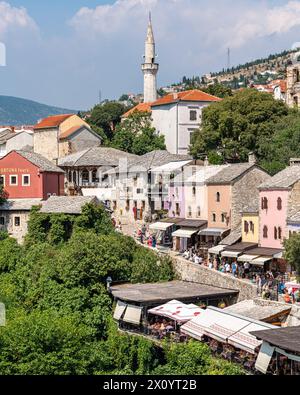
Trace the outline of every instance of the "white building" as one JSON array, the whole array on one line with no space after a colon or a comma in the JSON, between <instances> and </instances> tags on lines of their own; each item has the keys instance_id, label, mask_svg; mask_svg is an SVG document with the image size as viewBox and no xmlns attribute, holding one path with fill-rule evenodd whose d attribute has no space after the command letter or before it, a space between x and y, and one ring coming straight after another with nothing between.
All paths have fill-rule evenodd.
<instances>
[{"instance_id":1,"label":"white building","mask_svg":"<svg viewBox=\"0 0 300 395\"><path fill-rule=\"evenodd\" d=\"M151 106L153 125L158 133L164 136L167 149L171 154L187 154L190 146L193 133L199 128L202 121L202 113L203 109L212 103L220 101L221 99L198 90L192 90L171 94L170 94L152 103Z\"/></svg>"},{"instance_id":2,"label":"white building","mask_svg":"<svg viewBox=\"0 0 300 395\"><path fill-rule=\"evenodd\" d=\"M9 128L0 129L0 157L4 156L8 153L14 150L33 149L33 134L26 131L22 131L18 132L14 131Z\"/></svg>"}]
</instances>

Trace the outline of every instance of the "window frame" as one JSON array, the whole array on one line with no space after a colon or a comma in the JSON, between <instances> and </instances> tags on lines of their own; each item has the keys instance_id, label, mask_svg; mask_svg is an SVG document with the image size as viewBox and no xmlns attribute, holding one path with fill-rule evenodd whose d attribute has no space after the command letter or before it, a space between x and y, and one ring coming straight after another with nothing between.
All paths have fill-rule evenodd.
<instances>
[{"instance_id":1,"label":"window frame","mask_svg":"<svg viewBox=\"0 0 300 395\"><path fill-rule=\"evenodd\" d=\"M14 216L13 220L14 222L13 221L14 227L20 227L21 225L21 217L19 216ZM16 221L18 218L19 224L16 224Z\"/></svg>"},{"instance_id":2,"label":"window frame","mask_svg":"<svg viewBox=\"0 0 300 395\"><path fill-rule=\"evenodd\" d=\"M197 110L193 109L190 109L189 112L189 119L192 123L193 122L197 121ZM193 113L193 117L192 115Z\"/></svg>"},{"instance_id":3,"label":"window frame","mask_svg":"<svg viewBox=\"0 0 300 395\"><path fill-rule=\"evenodd\" d=\"M3 178L3 182L2 186L5 187L6 183L6 179L5 175L0 175L0 178ZM1 187L1 182L0 185Z\"/></svg>"},{"instance_id":4,"label":"window frame","mask_svg":"<svg viewBox=\"0 0 300 395\"><path fill-rule=\"evenodd\" d=\"M18 186L18 175L12 174L13 175L9 175L9 186ZM15 177L16 179L16 184L12 184L11 179L12 181L12 177Z\"/></svg>"},{"instance_id":5,"label":"window frame","mask_svg":"<svg viewBox=\"0 0 300 395\"><path fill-rule=\"evenodd\" d=\"M30 174L22 174L22 186L27 187L31 186L31 178ZM29 183L27 184L24 183L24 178L27 177L28 177Z\"/></svg>"}]
</instances>

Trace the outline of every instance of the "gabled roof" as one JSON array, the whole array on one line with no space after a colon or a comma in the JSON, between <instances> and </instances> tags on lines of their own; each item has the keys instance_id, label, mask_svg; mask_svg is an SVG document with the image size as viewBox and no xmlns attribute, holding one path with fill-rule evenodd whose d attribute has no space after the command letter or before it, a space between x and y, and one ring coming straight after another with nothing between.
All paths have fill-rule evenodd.
<instances>
[{"instance_id":1,"label":"gabled roof","mask_svg":"<svg viewBox=\"0 0 300 395\"><path fill-rule=\"evenodd\" d=\"M222 100L222 99L204 92L200 90L195 89L193 90L186 91L175 93L171 93L159 99L151 104L151 107L166 105L179 102L217 102Z\"/></svg>"},{"instance_id":2,"label":"gabled roof","mask_svg":"<svg viewBox=\"0 0 300 395\"><path fill-rule=\"evenodd\" d=\"M290 166L283 170L278 173L274 176L268 181L263 183L259 186L259 190L286 189L290 189L296 182L300 181L300 166L296 165L292 166Z\"/></svg>"},{"instance_id":3,"label":"gabled roof","mask_svg":"<svg viewBox=\"0 0 300 395\"><path fill-rule=\"evenodd\" d=\"M27 198L23 199L8 199L0 205L0 210L3 211L29 211L31 210L33 206L38 206L42 203L42 199L38 198Z\"/></svg>"},{"instance_id":4,"label":"gabled roof","mask_svg":"<svg viewBox=\"0 0 300 395\"><path fill-rule=\"evenodd\" d=\"M139 104L132 108L124 114L123 113L122 118L128 118L132 113L137 112L151 112L151 103L139 103Z\"/></svg>"},{"instance_id":5,"label":"gabled roof","mask_svg":"<svg viewBox=\"0 0 300 395\"><path fill-rule=\"evenodd\" d=\"M58 167L50 161L41 155L33 152L22 150L17 151L17 150L9 153L4 157L0 160L2 160L13 152L15 152L36 166L43 172L47 172L64 173L62 169Z\"/></svg>"},{"instance_id":6,"label":"gabled roof","mask_svg":"<svg viewBox=\"0 0 300 395\"><path fill-rule=\"evenodd\" d=\"M99 204L99 202L96 196L51 196L47 201L43 202L42 207L40 211L42 213L49 213L57 214L61 213L68 214L81 214L82 209L85 205L90 203Z\"/></svg>"},{"instance_id":7,"label":"gabled roof","mask_svg":"<svg viewBox=\"0 0 300 395\"><path fill-rule=\"evenodd\" d=\"M75 133L83 129L85 129L89 131L91 133L97 137L102 141L102 140L101 136L94 132L92 129L85 125L83 125L77 126L79 125L72 127L68 129L59 135L59 139L62 140L67 138L71 136Z\"/></svg>"},{"instance_id":8,"label":"gabled roof","mask_svg":"<svg viewBox=\"0 0 300 395\"><path fill-rule=\"evenodd\" d=\"M237 178L241 176L252 168L257 167L257 165L250 163L245 163L231 164L219 172L215 175L208 179L207 184L210 185L226 184L230 184L236 180Z\"/></svg>"},{"instance_id":9,"label":"gabled roof","mask_svg":"<svg viewBox=\"0 0 300 395\"><path fill-rule=\"evenodd\" d=\"M67 119L76 114L64 114L60 115L50 116L48 117L43 119L35 125L34 130L48 128L52 128L57 127L63 122Z\"/></svg>"},{"instance_id":10,"label":"gabled roof","mask_svg":"<svg viewBox=\"0 0 300 395\"><path fill-rule=\"evenodd\" d=\"M129 160L140 158L138 156L112 148L106 147L94 147L69 155L58 160L58 165L62 167L72 167L95 166L119 166L119 160L126 158Z\"/></svg>"}]
</instances>

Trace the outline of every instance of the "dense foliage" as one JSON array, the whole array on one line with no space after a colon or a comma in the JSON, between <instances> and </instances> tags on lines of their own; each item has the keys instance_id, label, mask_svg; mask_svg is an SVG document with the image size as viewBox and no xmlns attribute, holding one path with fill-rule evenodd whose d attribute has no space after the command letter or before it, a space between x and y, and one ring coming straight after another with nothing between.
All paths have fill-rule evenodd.
<instances>
[{"instance_id":1,"label":"dense foliage","mask_svg":"<svg viewBox=\"0 0 300 395\"><path fill-rule=\"evenodd\" d=\"M134 111L130 116L117 126L111 145L115 148L138 155L142 155L155 150L166 150L164 136L159 136L151 125L151 113Z\"/></svg>"},{"instance_id":2,"label":"dense foliage","mask_svg":"<svg viewBox=\"0 0 300 395\"><path fill-rule=\"evenodd\" d=\"M294 234L289 237L289 239L285 239L284 244L285 251L284 256L287 261L296 272L298 281L300 281L300 234Z\"/></svg>"},{"instance_id":3,"label":"dense foliage","mask_svg":"<svg viewBox=\"0 0 300 395\"><path fill-rule=\"evenodd\" d=\"M273 138L277 124L289 118L291 113L283 102L274 100L271 94L261 93L253 89L245 89L235 94L231 97L226 98L220 102L211 105L203 111L203 123L201 129L195 132L190 150L194 157L198 157L202 158L207 155L211 163L219 164L228 161L246 161L250 151L255 153L260 161L264 161L267 168L266 154L267 148Z\"/></svg>"},{"instance_id":4,"label":"dense foliage","mask_svg":"<svg viewBox=\"0 0 300 395\"><path fill-rule=\"evenodd\" d=\"M226 87L225 85L219 83L215 83L208 86L208 87L203 89L204 92L208 93L217 97L222 98L228 97L233 95L233 93L230 87Z\"/></svg>"},{"instance_id":5,"label":"dense foliage","mask_svg":"<svg viewBox=\"0 0 300 395\"><path fill-rule=\"evenodd\" d=\"M86 205L81 216L74 217L66 215L47 215L39 214L37 209L32 211L29 223L29 233L24 245L20 246L4 232L0 236L0 301L6 304L7 316L7 325L0 328L0 374L78 375L95 374L144 374L164 372L174 374L204 373L237 374L241 373L235 366L212 358L208 349L199 343L192 343L185 347L166 345L163 351L152 342L143 338L120 333L112 319L113 301L106 288L106 278L110 275L115 282L129 281L133 282L166 281L174 278L171 262L166 258L162 258L151 251L137 245L132 238L126 237L114 231L109 218L103 208ZM181 356L176 362L175 353L180 352Z\"/></svg>"}]
</instances>

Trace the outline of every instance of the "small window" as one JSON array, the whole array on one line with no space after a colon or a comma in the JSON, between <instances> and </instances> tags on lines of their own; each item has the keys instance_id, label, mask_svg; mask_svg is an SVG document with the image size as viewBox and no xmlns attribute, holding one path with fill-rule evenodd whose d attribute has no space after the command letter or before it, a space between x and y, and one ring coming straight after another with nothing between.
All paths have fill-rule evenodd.
<instances>
[{"instance_id":1,"label":"small window","mask_svg":"<svg viewBox=\"0 0 300 395\"><path fill-rule=\"evenodd\" d=\"M265 226L263 228L263 238L268 238L268 228L269 227Z\"/></svg>"},{"instance_id":2,"label":"small window","mask_svg":"<svg viewBox=\"0 0 300 395\"><path fill-rule=\"evenodd\" d=\"M220 202L220 194L218 191L216 194L216 202Z\"/></svg>"},{"instance_id":3,"label":"small window","mask_svg":"<svg viewBox=\"0 0 300 395\"><path fill-rule=\"evenodd\" d=\"M216 215L214 212L212 215L212 221L215 222L216 222Z\"/></svg>"},{"instance_id":4,"label":"small window","mask_svg":"<svg viewBox=\"0 0 300 395\"><path fill-rule=\"evenodd\" d=\"M176 215L180 215L180 207L179 203L176 203Z\"/></svg>"},{"instance_id":5,"label":"small window","mask_svg":"<svg viewBox=\"0 0 300 395\"><path fill-rule=\"evenodd\" d=\"M0 219L0 225L3 226L5 225L5 217L1 216Z\"/></svg>"},{"instance_id":6,"label":"small window","mask_svg":"<svg viewBox=\"0 0 300 395\"><path fill-rule=\"evenodd\" d=\"M14 217L14 226L19 227L20 225L20 217L18 216L16 217Z\"/></svg>"},{"instance_id":7,"label":"small window","mask_svg":"<svg viewBox=\"0 0 300 395\"><path fill-rule=\"evenodd\" d=\"M5 186L5 176L1 175L0 178L0 186L3 187Z\"/></svg>"},{"instance_id":8,"label":"small window","mask_svg":"<svg viewBox=\"0 0 300 395\"><path fill-rule=\"evenodd\" d=\"M253 234L255 230L255 228L254 223L251 221L250 222L250 230Z\"/></svg>"},{"instance_id":9,"label":"small window","mask_svg":"<svg viewBox=\"0 0 300 395\"><path fill-rule=\"evenodd\" d=\"M128 211L130 208L130 201L128 200L126 200L126 205L125 209Z\"/></svg>"},{"instance_id":10,"label":"small window","mask_svg":"<svg viewBox=\"0 0 300 395\"><path fill-rule=\"evenodd\" d=\"M192 193L195 198L196 195L196 189L195 185L192 189Z\"/></svg>"},{"instance_id":11,"label":"small window","mask_svg":"<svg viewBox=\"0 0 300 395\"><path fill-rule=\"evenodd\" d=\"M138 194L142 194L143 193L143 189L137 188L136 193Z\"/></svg>"},{"instance_id":12,"label":"small window","mask_svg":"<svg viewBox=\"0 0 300 395\"><path fill-rule=\"evenodd\" d=\"M274 227L274 239L277 240L278 236L277 227Z\"/></svg>"},{"instance_id":13,"label":"small window","mask_svg":"<svg viewBox=\"0 0 300 395\"><path fill-rule=\"evenodd\" d=\"M197 119L197 111L195 110L190 110L190 121L196 121Z\"/></svg>"},{"instance_id":14,"label":"small window","mask_svg":"<svg viewBox=\"0 0 300 395\"><path fill-rule=\"evenodd\" d=\"M277 200L277 208L279 211L282 210L282 199L279 197Z\"/></svg>"},{"instance_id":15,"label":"small window","mask_svg":"<svg viewBox=\"0 0 300 395\"><path fill-rule=\"evenodd\" d=\"M191 217L192 217L192 209L190 205L188 208L188 216Z\"/></svg>"},{"instance_id":16,"label":"small window","mask_svg":"<svg viewBox=\"0 0 300 395\"><path fill-rule=\"evenodd\" d=\"M280 226L278 229L278 239L281 240L282 240L282 229Z\"/></svg>"},{"instance_id":17,"label":"small window","mask_svg":"<svg viewBox=\"0 0 300 395\"><path fill-rule=\"evenodd\" d=\"M22 175L22 186L30 186L30 175Z\"/></svg>"},{"instance_id":18,"label":"small window","mask_svg":"<svg viewBox=\"0 0 300 395\"><path fill-rule=\"evenodd\" d=\"M222 213L221 218L222 223L225 223L226 221L226 214Z\"/></svg>"},{"instance_id":19,"label":"small window","mask_svg":"<svg viewBox=\"0 0 300 395\"><path fill-rule=\"evenodd\" d=\"M17 186L18 184L18 180L17 175L10 175L10 185L13 186Z\"/></svg>"},{"instance_id":20,"label":"small window","mask_svg":"<svg viewBox=\"0 0 300 395\"><path fill-rule=\"evenodd\" d=\"M117 208L117 201L113 201L113 210L116 210Z\"/></svg>"},{"instance_id":21,"label":"small window","mask_svg":"<svg viewBox=\"0 0 300 395\"><path fill-rule=\"evenodd\" d=\"M244 231L245 233L249 233L249 225L248 221L244 221Z\"/></svg>"},{"instance_id":22,"label":"small window","mask_svg":"<svg viewBox=\"0 0 300 395\"><path fill-rule=\"evenodd\" d=\"M199 217L200 219L201 215L201 209L199 205L197 208L197 217Z\"/></svg>"}]
</instances>

